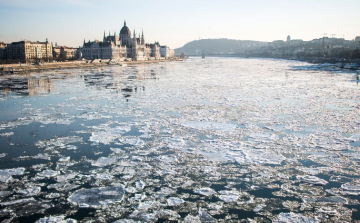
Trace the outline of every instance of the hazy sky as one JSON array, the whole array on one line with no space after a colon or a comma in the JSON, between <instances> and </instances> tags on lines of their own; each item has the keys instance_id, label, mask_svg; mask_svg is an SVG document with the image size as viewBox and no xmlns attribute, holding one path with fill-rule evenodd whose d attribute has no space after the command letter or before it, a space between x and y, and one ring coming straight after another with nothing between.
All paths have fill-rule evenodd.
<instances>
[{"instance_id":1,"label":"hazy sky","mask_svg":"<svg viewBox=\"0 0 360 223\"><path fill-rule=\"evenodd\" d=\"M157 41L172 48L180 47L192 40L211 38L224 38L244 40L258 40L262 41L285 40L288 34L294 39L310 40L321 37L326 33L330 38L333 33L337 38L353 39L360 34L360 0L226 0L222 1L208 0L139 0L135 1L131 0L124 1L120 0L0 0L0 42L9 43L22 40L43 41L47 38L52 42L61 45L77 47L82 44L84 39L89 40L97 39L102 40L104 31L118 34L123 25L125 18L132 33L135 28L137 34L143 29L146 41L150 43Z\"/></svg>"}]
</instances>

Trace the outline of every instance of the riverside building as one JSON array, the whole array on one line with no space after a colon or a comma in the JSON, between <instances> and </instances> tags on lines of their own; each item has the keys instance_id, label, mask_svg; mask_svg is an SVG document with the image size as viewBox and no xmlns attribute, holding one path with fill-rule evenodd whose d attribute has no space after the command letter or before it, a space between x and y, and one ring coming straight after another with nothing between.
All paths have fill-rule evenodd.
<instances>
[{"instance_id":1,"label":"riverside building","mask_svg":"<svg viewBox=\"0 0 360 223\"><path fill-rule=\"evenodd\" d=\"M83 46L80 50L84 59L111 59L120 61L129 60L137 61L148 60L157 60L164 56L161 55L160 50L161 48L159 43L157 42L153 44L146 44L144 34L143 32L137 36L136 35L135 29L132 36L130 30L126 25L124 21L124 25L120 31L118 36L115 32L112 36L110 33L107 37L104 32L103 42L98 40L85 42L84 40Z\"/></svg>"},{"instance_id":2,"label":"riverside building","mask_svg":"<svg viewBox=\"0 0 360 223\"><path fill-rule=\"evenodd\" d=\"M41 42L37 41L38 42L24 41L14 42L10 44L8 44L6 48L7 50L6 55L7 53L7 59L13 60L17 60L21 62L45 61L52 59L52 46L48 41L47 38L45 42Z\"/></svg>"}]
</instances>

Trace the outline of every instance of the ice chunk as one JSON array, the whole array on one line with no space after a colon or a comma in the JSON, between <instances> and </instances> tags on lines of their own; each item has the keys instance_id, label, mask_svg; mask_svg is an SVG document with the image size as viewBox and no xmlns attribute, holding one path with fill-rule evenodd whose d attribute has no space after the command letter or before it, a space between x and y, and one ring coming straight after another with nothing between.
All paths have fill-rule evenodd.
<instances>
[{"instance_id":1,"label":"ice chunk","mask_svg":"<svg viewBox=\"0 0 360 223\"><path fill-rule=\"evenodd\" d=\"M5 133L0 133L0 136L7 137L14 135L14 132L9 132Z\"/></svg>"},{"instance_id":2,"label":"ice chunk","mask_svg":"<svg viewBox=\"0 0 360 223\"><path fill-rule=\"evenodd\" d=\"M22 189L16 190L16 192L24 195L25 196L34 196L40 193L41 191L41 187L29 187L25 189Z\"/></svg>"},{"instance_id":3,"label":"ice chunk","mask_svg":"<svg viewBox=\"0 0 360 223\"><path fill-rule=\"evenodd\" d=\"M49 189L55 189L59 191L69 191L75 189L79 187L79 185L69 184L64 182L60 182L60 183L51 184L46 187Z\"/></svg>"},{"instance_id":4,"label":"ice chunk","mask_svg":"<svg viewBox=\"0 0 360 223\"><path fill-rule=\"evenodd\" d=\"M66 156L68 157L62 157L57 161L62 162L69 162L70 160L70 156Z\"/></svg>"},{"instance_id":5,"label":"ice chunk","mask_svg":"<svg viewBox=\"0 0 360 223\"><path fill-rule=\"evenodd\" d=\"M156 216L161 219L168 219L170 221L176 221L182 217L175 211L171 210L160 210L156 212Z\"/></svg>"},{"instance_id":6,"label":"ice chunk","mask_svg":"<svg viewBox=\"0 0 360 223\"><path fill-rule=\"evenodd\" d=\"M25 168L21 168L20 166L20 168L6 169L0 170L0 182L6 183L10 180L11 180L13 175L23 175L25 171Z\"/></svg>"},{"instance_id":7,"label":"ice chunk","mask_svg":"<svg viewBox=\"0 0 360 223\"><path fill-rule=\"evenodd\" d=\"M259 212L260 211L265 207L267 206L263 204L260 204L256 206L253 210L255 212Z\"/></svg>"},{"instance_id":8,"label":"ice chunk","mask_svg":"<svg viewBox=\"0 0 360 223\"><path fill-rule=\"evenodd\" d=\"M123 134L131 130L131 126L118 126L118 127L107 129L104 131L92 132L92 134L89 139L89 141L97 143L108 144L112 143L115 139L117 139L121 138Z\"/></svg>"},{"instance_id":9,"label":"ice chunk","mask_svg":"<svg viewBox=\"0 0 360 223\"><path fill-rule=\"evenodd\" d=\"M234 190L230 191L218 191L220 192L218 193L222 195L219 195L219 198L225 202L235 202L240 196L239 192Z\"/></svg>"},{"instance_id":10,"label":"ice chunk","mask_svg":"<svg viewBox=\"0 0 360 223\"><path fill-rule=\"evenodd\" d=\"M177 206L185 202L183 199L175 197L171 197L167 199L168 206Z\"/></svg>"},{"instance_id":11,"label":"ice chunk","mask_svg":"<svg viewBox=\"0 0 360 223\"><path fill-rule=\"evenodd\" d=\"M120 219L111 223L139 223L139 221L137 221L130 219Z\"/></svg>"},{"instance_id":12,"label":"ice chunk","mask_svg":"<svg viewBox=\"0 0 360 223\"><path fill-rule=\"evenodd\" d=\"M123 137L120 139L120 143L121 142L125 144L128 144L138 147L142 148L145 144L145 142L141 139L139 137L129 136L125 136L127 137Z\"/></svg>"},{"instance_id":13,"label":"ice chunk","mask_svg":"<svg viewBox=\"0 0 360 223\"><path fill-rule=\"evenodd\" d=\"M291 212L289 213L281 213L279 214L274 222L277 223L312 223L316 223L317 221L315 219L301 215L296 213Z\"/></svg>"},{"instance_id":14,"label":"ice chunk","mask_svg":"<svg viewBox=\"0 0 360 223\"><path fill-rule=\"evenodd\" d=\"M232 159L238 163L242 165L247 164L260 164L260 165L264 164L279 165L286 159L283 155L279 154L272 153L272 152L260 149L254 150L256 149L246 149L248 150L244 150L236 152L228 152L228 156Z\"/></svg>"},{"instance_id":15,"label":"ice chunk","mask_svg":"<svg viewBox=\"0 0 360 223\"><path fill-rule=\"evenodd\" d=\"M183 123L184 126L192 128L199 130L210 131L214 131L229 132L233 131L237 126L233 124L224 123L212 122L204 122L190 121L192 122L187 122Z\"/></svg>"},{"instance_id":16,"label":"ice chunk","mask_svg":"<svg viewBox=\"0 0 360 223\"><path fill-rule=\"evenodd\" d=\"M121 202L124 196L125 192L124 186L120 185L119 186L101 187L97 188L85 189L81 189L74 192L68 199L69 201L78 205L81 207L87 207L96 208L105 205L113 203L117 203Z\"/></svg>"},{"instance_id":17,"label":"ice chunk","mask_svg":"<svg viewBox=\"0 0 360 223\"><path fill-rule=\"evenodd\" d=\"M137 180L135 184L137 189L140 190L145 189L143 188L147 185L141 180L138 181Z\"/></svg>"},{"instance_id":18,"label":"ice chunk","mask_svg":"<svg viewBox=\"0 0 360 223\"><path fill-rule=\"evenodd\" d=\"M108 166L113 164L118 160L114 157L100 157L98 160L91 164L94 166L103 167Z\"/></svg>"},{"instance_id":19,"label":"ice chunk","mask_svg":"<svg viewBox=\"0 0 360 223\"><path fill-rule=\"evenodd\" d=\"M16 200L8 201L9 202L4 202L0 203L1 206L9 206L19 204L27 203L31 202L36 201L33 197L32 198L28 198Z\"/></svg>"},{"instance_id":20,"label":"ice chunk","mask_svg":"<svg viewBox=\"0 0 360 223\"><path fill-rule=\"evenodd\" d=\"M304 201L308 203L312 203L329 204L346 204L348 202L346 198L335 196L333 197L322 197L318 198L314 197L310 198L304 198Z\"/></svg>"},{"instance_id":21,"label":"ice chunk","mask_svg":"<svg viewBox=\"0 0 360 223\"><path fill-rule=\"evenodd\" d=\"M307 175L305 176L298 176L296 177L300 180L306 181L305 182L316 185L326 185L328 182L327 181L322 179L315 176L311 176Z\"/></svg>"},{"instance_id":22,"label":"ice chunk","mask_svg":"<svg viewBox=\"0 0 360 223\"><path fill-rule=\"evenodd\" d=\"M200 188L196 190L194 190L194 192L205 196L212 196L210 195L216 194L216 190L215 192L214 190L210 188L206 188L204 187L205 188Z\"/></svg>"},{"instance_id":23,"label":"ice chunk","mask_svg":"<svg viewBox=\"0 0 360 223\"><path fill-rule=\"evenodd\" d=\"M346 183L347 184L343 184L342 183L341 188L345 190L352 191L360 192L360 185L353 185Z\"/></svg>"},{"instance_id":24,"label":"ice chunk","mask_svg":"<svg viewBox=\"0 0 360 223\"><path fill-rule=\"evenodd\" d=\"M141 222L156 222L158 219L159 218L155 215L157 214L152 213L148 213L141 211L136 210L128 216L130 217L128 218L131 218Z\"/></svg>"},{"instance_id":25,"label":"ice chunk","mask_svg":"<svg viewBox=\"0 0 360 223\"><path fill-rule=\"evenodd\" d=\"M52 216L41 218L34 222L37 223L77 223L77 220L69 218L65 219L66 216L65 215L62 215L58 216Z\"/></svg>"},{"instance_id":26,"label":"ice chunk","mask_svg":"<svg viewBox=\"0 0 360 223\"><path fill-rule=\"evenodd\" d=\"M32 157L34 159L38 159L51 160L50 156L48 155L50 154L45 154L42 153L38 154Z\"/></svg>"},{"instance_id":27,"label":"ice chunk","mask_svg":"<svg viewBox=\"0 0 360 223\"><path fill-rule=\"evenodd\" d=\"M0 197L5 197L13 193L10 191L0 191Z\"/></svg>"},{"instance_id":28,"label":"ice chunk","mask_svg":"<svg viewBox=\"0 0 360 223\"><path fill-rule=\"evenodd\" d=\"M36 178L39 179L49 178L54 177L60 175L60 171L48 170L43 170L42 172L38 173Z\"/></svg>"},{"instance_id":29,"label":"ice chunk","mask_svg":"<svg viewBox=\"0 0 360 223\"><path fill-rule=\"evenodd\" d=\"M184 223L201 223L200 217L198 216L194 216L190 214L188 215L184 218Z\"/></svg>"},{"instance_id":30,"label":"ice chunk","mask_svg":"<svg viewBox=\"0 0 360 223\"><path fill-rule=\"evenodd\" d=\"M218 221L214 218L200 207L199 210L199 215L201 222L216 222Z\"/></svg>"},{"instance_id":31,"label":"ice chunk","mask_svg":"<svg viewBox=\"0 0 360 223\"><path fill-rule=\"evenodd\" d=\"M310 168L302 167L298 169L301 170L303 172L308 173L306 174L316 175L322 172L322 171L317 168Z\"/></svg>"}]
</instances>

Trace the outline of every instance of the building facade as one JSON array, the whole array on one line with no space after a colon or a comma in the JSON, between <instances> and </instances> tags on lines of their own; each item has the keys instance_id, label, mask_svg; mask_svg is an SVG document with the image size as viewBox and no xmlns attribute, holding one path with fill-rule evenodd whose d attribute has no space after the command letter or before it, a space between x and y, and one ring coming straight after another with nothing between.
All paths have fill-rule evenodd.
<instances>
[{"instance_id":1,"label":"building facade","mask_svg":"<svg viewBox=\"0 0 360 223\"><path fill-rule=\"evenodd\" d=\"M18 60L22 62L44 61L47 61L52 59L52 47L50 43L49 43L47 39L46 42L42 42L36 41L38 42L24 41L14 42L10 44L8 44L6 48L7 50L7 59L14 60Z\"/></svg>"},{"instance_id":2,"label":"building facade","mask_svg":"<svg viewBox=\"0 0 360 223\"><path fill-rule=\"evenodd\" d=\"M0 42L0 60L6 59L7 57L7 53L6 46L7 46L4 42Z\"/></svg>"},{"instance_id":3,"label":"building facade","mask_svg":"<svg viewBox=\"0 0 360 223\"><path fill-rule=\"evenodd\" d=\"M53 48L53 59L62 60L66 60L77 59L78 57L78 50L79 49L70 47L62 46L56 46L54 47Z\"/></svg>"},{"instance_id":4,"label":"building facade","mask_svg":"<svg viewBox=\"0 0 360 223\"><path fill-rule=\"evenodd\" d=\"M103 41L90 41L86 42L84 41L83 46L80 50L84 59L108 59L120 61L129 60L137 61L146 60L157 60L161 58L160 51L160 47L159 43L151 44L146 44L144 34L143 32L137 36L135 30L131 36L130 30L127 26L125 21L123 26L118 35L115 33L111 35L106 36L104 31Z\"/></svg>"}]
</instances>

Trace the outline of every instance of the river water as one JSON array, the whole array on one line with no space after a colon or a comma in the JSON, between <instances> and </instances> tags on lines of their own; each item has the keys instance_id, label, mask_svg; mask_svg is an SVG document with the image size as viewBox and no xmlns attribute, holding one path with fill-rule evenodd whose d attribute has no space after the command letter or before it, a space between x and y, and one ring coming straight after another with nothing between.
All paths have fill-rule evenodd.
<instances>
[{"instance_id":1,"label":"river water","mask_svg":"<svg viewBox=\"0 0 360 223\"><path fill-rule=\"evenodd\" d=\"M360 219L360 165L360 92L358 73L339 69L330 65L313 65L303 62L263 59L221 58L191 58L183 61L146 64L123 67L115 66L87 69L56 70L24 75L0 76L0 220L7 222L130 222L214 222L218 221L301 222L320 222L327 221L348 222Z\"/></svg>"}]
</instances>

